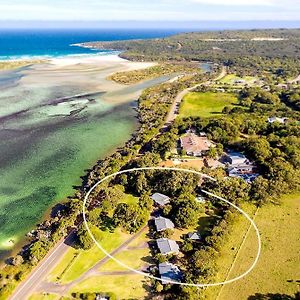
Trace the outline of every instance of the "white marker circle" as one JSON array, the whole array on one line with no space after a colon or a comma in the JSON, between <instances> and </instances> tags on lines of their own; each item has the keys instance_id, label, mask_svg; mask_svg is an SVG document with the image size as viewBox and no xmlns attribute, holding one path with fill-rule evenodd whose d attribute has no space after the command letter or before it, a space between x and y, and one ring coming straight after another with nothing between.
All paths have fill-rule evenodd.
<instances>
[{"instance_id":1,"label":"white marker circle","mask_svg":"<svg viewBox=\"0 0 300 300\"><path fill-rule=\"evenodd\" d=\"M150 170L158 170L179 171L196 174L209 179L216 181L215 179L207 175L200 172L194 170L178 168L158 167L144 167L142 168L136 168L124 170L108 175L98 182L89 190L84 199L83 206L83 217L84 223L89 234L97 246L102 252L121 266L137 274L153 279L157 280L162 281L162 279L147 273L133 269L111 255L103 248L95 238L88 225L86 217L86 203L92 191L99 185L103 182L112 177L118 175L135 171ZM230 205L239 211L251 224L255 231L257 238L258 248L256 256L252 264L247 271L238 276L226 281L214 283L203 283L197 284L180 282L169 280L163 280L163 282L180 285L186 286L201 287L207 287L218 286L227 284L232 283L241 279L249 274L253 270L257 263L259 259L261 251L261 240L259 231L255 223L249 215L240 208L234 204L227 200L221 197L204 190L201 191Z\"/></svg>"}]
</instances>

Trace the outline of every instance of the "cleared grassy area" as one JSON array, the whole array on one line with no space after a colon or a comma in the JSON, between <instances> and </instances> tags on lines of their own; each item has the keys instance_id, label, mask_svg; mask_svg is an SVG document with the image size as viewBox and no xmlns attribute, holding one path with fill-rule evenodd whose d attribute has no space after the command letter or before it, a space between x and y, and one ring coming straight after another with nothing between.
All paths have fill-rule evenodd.
<instances>
[{"instance_id":1,"label":"cleared grassy area","mask_svg":"<svg viewBox=\"0 0 300 300\"><path fill-rule=\"evenodd\" d=\"M216 262L217 266L218 272L213 282L221 282L225 280L233 262L237 254L241 244L246 234L249 227L250 223L243 215L239 214L234 224L229 227L228 229L230 233L220 252L219 256ZM216 299L221 289L220 285L215 287L210 287L205 289L204 295L209 299ZM249 214L252 218L256 210L256 206L249 204L245 204L240 207ZM253 261L253 256L252 259L249 259L249 263L241 271L241 275L248 268ZM254 249L253 254L257 249L257 241L254 239L253 248Z\"/></svg>"},{"instance_id":2,"label":"cleared grassy area","mask_svg":"<svg viewBox=\"0 0 300 300\"><path fill-rule=\"evenodd\" d=\"M57 300L61 298L60 296L55 294L41 293L39 294L38 293L31 295L29 298L29 300Z\"/></svg>"},{"instance_id":3,"label":"cleared grassy area","mask_svg":"<svg viewBox=\"0 0 300 300\"><path fill-rule=\"evenodd\" d=\"M253 84L257 79L256 77L248 76L240 77L234 74L228 74L220 80L219 81L220 83L224 83L232 85L236 85L236 81L244 81L246 85L247 84Z\"/></svg>"},{"instance_id":4,"label":"cleared grassy area","mask_svg":"<svg viewBox=\"0 0 300 300\"><path fill-rule=\"evenodd\" d=\"M147 262L141 259L146 258L150 256L150 253L149 248L144 248L142 249L126 250L121 252L121 253L116 254L115 257L117 259L126 265L136 270L138 270L147 265ZM104 272L109 271L107 272L122 271L126 271L127 269L123 267L116 262L110 259L109 261L99 268L99 272Z\"/></svg>"},{"instance_id":5,"label":"cleared grassy area","mask_svg":"<svg viewBox=\"0 0 300 300\"><path fill-rule=\"evenodd\" d=\"M144 288L144 284L147 284L147 280L141 275L130 274L128 275L95 276L88 279L79 284L74 288L69 293L76 292L112 292L117 295L118 299L144 299L147 293L146 289Z\"/></svg>"},{"instance_id":6,"label":"cleared grassy area","mask_svg":"<svg viewBox=\"0 0 300 300\"><path fill-rule=\"evenodd\" d=\"M260 259L256 268L245 278L229 286L224 286L219 299L246 299L251 295L258 293L280 293L292 295L299 290L299 283L295 281L300 279L300 257L299 253L300 245L300 237L299 233L300 223L300 193L296 194L288 195L282 198L282 204L279 206L268 206L264 207L259 210L255 221L260 231L262 239L262 251ZM253 255L253 246L255 242L255 234L252 229L246 242L239 255L231 276L235 276L244 269Z\"/></svg>"},{"instance_id":7,"label":"cleared grassy area","mask_svg":"<svg viewBox=\"0 0 300 300\"><path fill-rule=\"evenodd\" d=\"M220 287L207 288L204 295L209 299L225 300L230 299L235 300L248 299L248 297L257 293L280 293L292 295L299 290L299 283L295 282L300 279L300 271L298 267L300 264L300 257L299 253L300 243L299 231L300 225L300 194L295 194L282 197L282 204L279 206L269 205L259 208L254 220L260 231L262 242L262 250L260 258L256 267L248 276L234 283ZM241 217L232 228L231 233L222 250L218 262L217 262L220 269L215 281L224 280L233 261L238 249L234 249L241 243L250 223ZM257 239L254 230L250 229L249 233L236 258L233 268L229 274L228 279L232 279L246 271L252 263L255 257L257 249ZM243 207L249 215L253 215L254 209L252 206Z\"/></svg>"},{"instance_id":8,"label":"cleared grassy area","mask_svg":"<svg viewBox=\"0 0 300 300\"><path fill-rule=\"evenodd\" d=\"M71 248L65 255L57 266L51 273L47 280L53 281L57 281L63 284L73 281L79 277L92 267L100 260L106 256L95 244L91 249L86 251L80 250L75 250ZM100 241L105 250L109 251L109 252L121 245L124 241L130 237L130 235L125 233L120 230L116 230L114 233L106 232L101 232L99 241ZM77 256L74 258L75 254Z\"/></svg>"},{"instance_id":9,"label":"cleared grassy area","mask_svg":"<svg viewBox=\"0 0 300 300\"><path fill-rule=\"evenodd\" d=\"M121 201L120 199L120 203L133 204L137 204L139 199L138 197L134 197L133 195L129 194L125 194L125 195L122 199Z\"/></svg>"},{"instance_id":10,"label":"cleared grassy area","mask_svg":"<svg viewBox=\"0 0 300 300\"><path fill-rule=\"evenodd\" d=\"M188 94L184 97L183 102L180 108L180 117L185 117L196 116L205 118L210 117L214 117L217 115L221 115L222 111L225 106L234 106L237 102L237 97L233 94L229 93L199 92L193 92Z\"/></svg>"},{"instance_id":11,"label":"cleared grassy area","mask_svg":"<svg viewBox=\"0 0 300 300\"><path fill-rule=\"evenodd\" d=\"M149 239L146 235L150 232L148 231L144 232L130 243L127 248L120 252L115 255L115 259L116 258L128 266L132 268L137 270L142 268L142 267L146 266L149 261L151 253L148 244ZM100 272L113 271L126 271L127 269L121 266L116 262L110 259L110 260L100 267L99 270Z\"/></svg>"}]
</instances>

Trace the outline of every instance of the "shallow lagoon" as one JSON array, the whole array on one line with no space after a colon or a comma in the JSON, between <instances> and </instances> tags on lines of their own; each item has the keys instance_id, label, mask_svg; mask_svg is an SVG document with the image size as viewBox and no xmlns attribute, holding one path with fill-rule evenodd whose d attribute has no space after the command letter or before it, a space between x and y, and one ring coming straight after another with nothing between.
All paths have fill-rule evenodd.
<instances>
[{"instance_id":1,"label":"shallow lagoon","mask_svg":"<svg viewBox=\"0 0 300 300\"><path fill-rule=\"evenodd\" d=\"M21 239L35 224L41 220L47 209L73 192L72 186L80 184L80 176L99 159L112 152L130 138L137 126L135 112L131 107L143 89L171 78L167 76L128 87L109 82L105 79L110 73L117 71L145 67L143 64L131 63L113 58L101 60L93 59L61 61L28 67L13 71L0 72L0 169L1 173L0 188L0 249L4 251L9 249Z\"/></svg>"}]
</instances>

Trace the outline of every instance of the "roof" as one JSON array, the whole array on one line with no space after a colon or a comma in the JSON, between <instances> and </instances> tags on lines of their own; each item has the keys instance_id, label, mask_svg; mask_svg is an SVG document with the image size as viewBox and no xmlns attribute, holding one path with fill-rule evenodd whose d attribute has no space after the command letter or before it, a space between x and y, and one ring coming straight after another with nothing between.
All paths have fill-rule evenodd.
<instances>
[{"instance_id":1,"label":"roof","mask_svg":"<svg viewBox=\"0 0 300 300\"><path fill-rule=\"evenodd\" d=\"M200 240L201 238L200 234L196 232L189 232L191 233L187 233L189 234L187 235L189 239L194 240Z\"/></svg>"},{"instance_id":2,"label":"roof","mask_svg":"<svg viewBox=\"0 0 300 300\"><path fill-rule=\"evenodd\" d=\"M198 196L196 197L196 201L198 201L200 203L205 203L206 201L204 197L202 196Z\"/></svg>"},{"instance_id":3,"label":"roof","mask_svg":"<svg viewBox=\"0 0 300 300\"><path fill-rule=\"evenodd\" d=\"M270 123L278 122L283 124L288 119L286 118L273 117L269 117L268 120L269 124Z\"/></svg>"},{"instance_id":4,"label":"roof","mask_svg":"<svg viewBox=\"0 0 300 300\"><path fill-rule=\"evenodd\" d=\"M167 262L162 262L164 263L160 263L158 267L159 269L159 273L161 277L162 280L175 281L180 282L182 275L182 274L179 268L175 265Z\"/></svg>"},{"instance_id":5,"label":"roof","mask_svg":"<svg viewBox=\"0 0 300 300\"><path fill-rule=\"evenodd\" d=\"M228 155L231 159L239 159L243 158L241 159L246 159L245 155L239 152L229 152Z\"/></svg>"},{"instance_id":6,"label":"roof","mask_svg":"<svg viewBox=\"0 0 300 300\"><path fill-rule=\"evenodd\" d=\"M231 161L231 164L235 165L236 164L242 164L247 162L247 159L244 154L243 154L239 152L229 152L227 155L227 157L229 157Z\"/></svg>"},{"instance_id":7,"label":"roof","mask_svg":"<svg viewBox=\"0 0 300 300\"><path fill-rule=\"evenodd\" d=\"M170 202L170 198L167 196L160 193L156 193L151 196L152 200L153 200L158 204L162 206L168 204Z\"/></svg>"},{"instance_id":8,"label":"roof","mask_svg":"<svg viewBox=\"0 0 300 300\"><path fill-rule=\"evenodd\" d=\"M157 217L159 218L155 218L155 224L157 231L162 231L168 229L174 229L174 224L170 219L162 217Z\"/></svg>"},{"instance_id":9,"label":"roof","mask_svg":"<svg viewBox=\"0 0 300 300\"><path fill-rule=\"evenodd\" d=\"M210 141L204 136L199 136L193 133L187 133L187 134L183 136L180 138L181 146L185 151L190 152L195 152L208 151L214 144Z\"/></svg>"},{"instance_id":10,"label":"roof","mask_svg":"<svg viewBox=\"0 0 300 300\"><path fill-rule=\"evenodd\" d=\"M258 173L249 174L235 173L230 173L229 176L232 177L236 177L244 179L247 183L250 183L256 179L259 175Z\"/></svg>"},{"instance_id":11,"label":"roof","mask_svg":"<svg viewBox=\"0 0 300 300\"><path fill-rule=\"evenodd\" d=\"M157 245L159 249L162 254L176 253L179 252L179 248L178 244L174 241L166 238L161 238L156 240L157 244Z\"/></svg>"}]
</instances>

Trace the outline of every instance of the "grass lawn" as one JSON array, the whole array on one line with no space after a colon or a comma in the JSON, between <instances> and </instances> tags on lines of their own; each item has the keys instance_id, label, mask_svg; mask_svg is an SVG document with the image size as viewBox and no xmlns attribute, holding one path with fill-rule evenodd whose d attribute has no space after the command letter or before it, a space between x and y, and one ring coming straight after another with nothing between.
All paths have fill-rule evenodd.
<instances>
[{"instance_id":1,"label":"grass lawn","mask_svg":"<svg viewBox=\"0 0 300 300\"><path fill-rule=\"evenodd\" d=\"M180 108L180 117L184 117L197 116L205 118L208 117L212 117L217 115L221 115L222 111L225 106L234 106L237 102L237 97L233 94L229 93L199 92L193 92L188 94L184 97L183 102Z\"/></svg>"},{"instance_id":2,"label":"grass lawn","mask_svg":"<svg viewBox=\"0 0 300 300\"><path fill-rule=\"evenodd\" d=\"M246 84L251 84L258 79L256 77L248 76L240 77L234 74L228 74L219 81L219 82L229 84L236 84L235 81L238 80L244 80Z\"/></svg>"},{"instance_id":3,"label":"grass lawn","mask_svg":"<svg viewBox=\"0 0 300 300\"><path fill-rule=\"evenodd\" d=\"M124 198L123 197L120 201L120 203L133 204L137 204L139 200L139 198L138 197L134 197L134 196L130 194L126 194L125 193Z\"/></svg>"},{"instance_id":4,"label":"grass lawn","mask_svg":"<svg viewBox=\"0 0 300 300\"><path fill-rule=\"evenodd\" d=\"M281 206L276 206L270 205L260 208L255 218L255 221L260 231L262 240L262 249L261 256L257 265L253 271L246 277L234 283L223 286L220 293L220 288L207 288L206 293L211 299L215 299L219 292L218 300L233 299L231 300L248 299L248 297L257 293L280 293L292 295L299 290L299 283L295 282L300 279L300 254L299 256L300 242L299 230L300 226L300 194L294 194L283 197ZM238 256L235 264L230 274L229 279L237 276L245 271L252 263L257 250L256 246L257 242L255 232L251 229L247 238ZM223 267L217 277L222 279L227 272L230 259L230 246L236 238L236 244L241 240L246 228L244 222L238 222L221 254L219 263L223 263ZM237 231L241 231L239 235L236 235Z\"/></svg>"},{"instance_id":5,"label":"grass lawn","mask_svg":"<svg viewBox=\"0 0 300 300\"><path fill-rule=\"evenodd\" d=\"M226 277L234 259L237 254L239 247L249 227L250 223L243 215L239 214L237 220L233 225L229 227L230 234L228 238L223 246L219 256L216 262L217 266L218 272L213 282L220 282L224 281ZM209 299L216 299L221 287L217 286L213 287L206 288L205 292L205 296ZM247 204L240 207L249 214L249 216L253 217L256 207L250 204ZM253 244L254 250L253 252L258 249L256 247L257 244L255 239ZM243 269L242 273L248 268L253 260L249 259L249 265ZM206 221L209 222L209 219Z\"/></svg>"},{"instance_id":6,"label":"grass lawn","mask_svg":"<svg viewBox=\"0 0 300 300\"><path fill-rule=\"evenodd\" d=\"M105 255L95 244L91 249L86 251L80 250L75 250L72 248L70 248L61 261L51 273L47 280L54 281L58 281L63 284L70 282L76 279L88 270L94 265L101 259L105 257ZM125 233L121 232L121 230L117 230L113 233L107 232L101 232L102 237L100 237L101 242L101 246L107 251L111 251L121 245L124 241L130 237L130 235ZM77 256L74 258L75 254Z\"/></svg>"},{"instance_id":7,"label":"grass lawn","mask_svg":"<svg viewBox=\"0 0 300 300\"><path fill-rule=\"evenodd\" d=\"M117 259L128 266L136 270L140 270L143 266L147 265L147 262L143 261L142 258L147 258L151 255L150 254L149 248L145 248L143 249L125 250L115 255L116 260ZM126 271L127 269L123 267L116 262L110 259L109 261L99 268L100 273L101 272L112 271Z\"/></svg>"},{"instance_id":8,"label":"grass lawn","mask_svg":"<svg viewBox=\"0 0 300 300\"><path fill-rule=\"evenodd\" d=\"M130 267L134 269L139 269L148 264L143 258L148 260L151 254L149 249L147 243L149 239L147 235L149 231L148 230L140 235L140 236L135 239L121 252L116 254L115 257ZM124 271L128 270L121 266L116 262L110 259L110 260L100 267L99 270L100 272L109 271Z\"/></svg>"},{"instance_id":9,"label":"grass lawn","mask_svg":"<svg viewBox=\"0 0 300 300\"><path fill-rule=\"evenodd\" d=\"M70 293L75 292L112 292L117 295L118 299L144 299L147 293L146 289L144 288L144 284L147 284L147 279L140 275L119 275L95 276L87 279L79 284L70 291Z\"/></svg>"},{"instance_id":10,"label":"grass lawn","mask_svg":"<svg viewBox=\"0 0 300 300\"><path fill-rule=\"evenodd\" d=\"M57 300L61 298L59 295L53 294L44 293L42 294L43 293L37 294L38 293L31 295L29 298L29 300Z\"/></svg>"}]
</instances>

